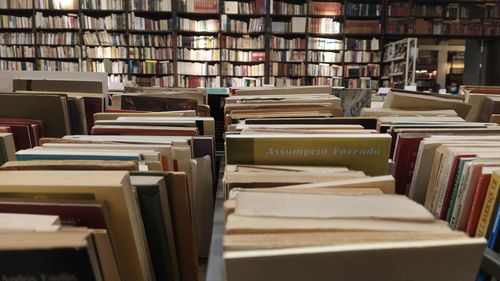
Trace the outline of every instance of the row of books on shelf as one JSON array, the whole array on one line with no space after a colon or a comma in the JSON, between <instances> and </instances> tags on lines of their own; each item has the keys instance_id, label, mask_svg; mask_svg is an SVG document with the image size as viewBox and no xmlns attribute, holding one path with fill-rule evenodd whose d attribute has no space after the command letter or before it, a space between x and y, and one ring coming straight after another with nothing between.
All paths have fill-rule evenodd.
<instances>
[{"instance_id":1,"label":"row of books on shelf","mask_svg":"<svg viewBox=\"0 0 500 281\"><path fill-rule=\"evenodd\" d=\"M33 33L2 33L0 36L0 44L3 45L33 45L35 42L35 37Z\"/></svg>"},{"instance_id":2,"label":"row of books on shelf","mask_svg":"<svg viewBox=\"0 0 500 281\"><path fill-rule=\"evenodd\" d=\"M177 65L177 70L178 74L183 75L188 75L209 76L214 76L219 75L219 64L212 64L196 62L178 62Z\"/></svg>"},{"instance_id":3,"label":"row of books on shelf","mask_svg":"<svg viewBox=\"0 0 500 281\"><path fill-rule=\"evenodd\" d=\"M42 45L80 45L80 37L78 33L74 32L64 32L52 33L46 32L42 33L38 31L36 35L37 41L36 39L37 44ZM90 45L97 45L98 41L95 43L90 44L91 42L83 40ZM84 38L85 40L85 35Z\"/></svg>"},{"instance_id":4,"label":"row of books on shelf","mask_svg":"<svg viewBox=\"0 0 500 281\"><path fill-rule=\"evenodd\" d=\"M0 45L0 57L5 58L34 58L35 56L35 49L34 47L26 46L4 46Z\"/></svg>"},{"instance_id":5,"label":"row of books on shelf","mask_svg":"<svg viewBox=\"0 0 500 281\"><path fill-rule=\"evenodd\" d=\"M144 61L128 61L128 73L135 74L173 74L173 68L172 63L163 61L159 62L155 60L148 60Z\"/></svg>"},{"instance_id":6,"label":"row of books on shelf","mask_svg":"<svg viewBox=\"0 0 500 281\"><path fill-rule=\"evenodd\" d=\"M292 17L291 20L285 21L273 21L271 24L271 29L273 33L304 33L306 29L306 18L304 17Z\"/></svg>"},{"instance_id":7,"label":"row of books on shelf","mask_svg":"<svg viewBox=\"0 0 500 281\"><path fill-rule=\"evenodd\" d=\"M485 21L481 22L478 20L462 21L458 22L450 20L438 20L416 19L415 21L403 20L389 20L386 25L386 33L391 34L439 35L460 36L496 36L500 35L499 21Z\"/></svg>"},{"instance_id":8,"label":"row of books on shelf","mask_svg":"<svg viewBox=\"0 0 500 281\"><path fill-rule=\"evenodd\" d=\"M376 63L381 61L381 56L380 51L373 51L375 52L367 51L357 51L345 50L344 62L346 62L353 63L351 62L360 63Z\"/></svg>"},{"instance_id":9,"label":"row of books on shelf","mask_svg":"<svg viewBox=\"0 0 500 281\"><path fill-rule=\"evenodd\" d=\"M129 57L130 59L153 60L169 60L173 58L172 55L172 49L170 48L155 48L147 47L139 48L141 47L138 47L134 48L129 48Z\"/></svg>"},{"instance_id":10,"label":"row of books on shelf","mask_svg":"<svg viewBox=\"0 0 500 281\"><path fill-rule=\"evenodd\" d=\"M217 88L221 86L221 82L219 77L202 77L196 76L180 75L177 80L179 87L197 88L201 87L202 88Z\"/></svg>"},{"instance_id":11,"label":"row of books on shelf","mask_svg":"<svg viewBox=\"0 0 500 281\"><path fill-rule=\"evenodd\" d=\"M278 50L272 50L270 53L270 61L277 62L298 62L302 63L306 61L306 52L304 51L290 50L285 51L285 50L280 51ZM263 60L264 62L264 57Z\"/></svg>"},{"instance_id":12,"label":"row of books on shelf","mask_svg":"<svg viewBox=\"0 0 500 281\"><path fill-rule=\"evenodd\" d=\"M83 48L83 53L84 57L91 58L104 59L102 58L113 59L126 59L127 57L127 48L123 47L116 47L112 46L114 47L87 47ZM131 56L136 54L132 52L131 52ZM135 49L131 49L132 51Z\"/></svg>"},{"instance_id":13,"label":"row of books on shelf","mask_svg":"<svg viewBox=\"0 0 500 281\"><path fill-rule=\"evenodd\" d=\"M129 27L132 30L147 31L169 31L170 29L171 24L170 20L166 19L162 19L156 20L137 16L133 13L128 15L128 19Z\"/></svg>"},{"instance_id":14,"label":"row of books on shelf","mask_svg":"<svg viewBox=\"0 0 500 281\"><path fill-rule=\"evenodd\" d=\"M343 55L342 52L321 51L309 51L308 54L307 61L310 62L315 62L334 63L341 63L343 59Z\"/></svg>"},{"instance_id":15,"label":"row of books on shelf","mask_svg":"<svg viewBox=\"0 0 500 281\"><path fill-rule=\"evenodd\" d=\"M346 2L345 15L347 16L351 16L364 17L362 16L371 17L376 17L381 16L382 12L382 6L381 4L373 3L358 3L348 2L347 4Z\"/></svg>"},{"instance_id":16,"label":"row of books on shelf","mask_svg":"<svg viewBox=\"0 0 500 281\"><path fill-rule=\"evenodd\" d=\"M186 60L207 61L219 61L220 59L220 53L219 49L210 49L206 50L190 49L181 48L177 50L179 60Z\"/></svg>"},{"instance_id":17,"label":"row of books on shelf","mask_svg":"<svg viewBox=\"0 0 500 281\"><path fill-rule=\"evenodd\" d=\"M103 17L93 17L84 15L82 19L82 27L85 29L110 30L126 30L126 17L120 14L113 14Z\"/></svg>"},{"instance_id":18,"label":"row of books on shelf","mask_svg":"<svg viewBox=\"0 0 500 281\"><path fill-rule=\"evenodd\" d=\"M305 15L307 12L307 3L291 3L283 1L271 1L272 4L271 9L271 14L274 15Z\"/></svg>"},{"instance_id":19,"label":"row of books on shelf","mask_svg":"<svg viewBox=\"0 0 500 281\"><path fill-rule=\"evenodd\" d=\"M208 49L213 48L218 48L219 46L219 40L217 37L213 36L194 36L178 35L177 38L177 44L179 47L190 48L204 48Z\"/></svg>"},{"instance_id":20,"label":"row of books on shelf","mask_svg":"<svg viewBox=\"0 0 500 281\"><path fill-rule=\"evenodd\" d=\"M44 58L61 58L63 59L80 58L81 52L80 47L78 46L74 47L68 46L59 46L55 47L39 47L38 49L39 51L38 56Z\"/></svg>"},{"instance_id":21,"label":"row of books on shelf","mask_svg":"<svg viewBox=\"0 0 500 281\"><path fill-rule=\"evenodd\" d=\"M219 9L218 7L219 1L213 0L182 0L178 1L178 10L179 12L198 13L209 13L214 14L218 13Z\"/></svg>"},{"instance_id":22,"label":"row of books on shelf","mask_svg":"<svg viewBox=\"0 0 500 281\"><path fill-rule=\"evenodd\" d=\"M127 42L125 34L119 34L109 33L105 31L99 32L83 32L83 41L85 45L90 46L126 46ZM56 38L58 37L53 36Z\"/></svg>"},{"instance_id":23,"label":"row of books on shelf","mask_svg":"<svg viewBox=\"0 0 500 281\"><path fill-rule=\"evenodd\" d=\"M35 16L35 24L37 28L50 29L79 29L80 25L77 15L63 15L57 16L45 15L41 12L37 12Z\"/></svg>"},{"instance_id":24,"label":"row of books on shelf","mask_svg":"<svg viewBox=\"0 0 500 281\"><path fill-rule=\"evenodd\" d=\"M306 49L306 39L304 38L289 38L272 35L271 37L270 44L270 48L275 49L282 49L286 50L291 49Z\"/></svg>"},{"instance_id":25,"label":"row of books on shelf","mask_svg":"<svg viewBox=\"0 0 500 281\"><path fill-rule=\"evenodd\" d=\"M257 18L251 18L246 21L226 18L228 17L222 14L221 19L221 25L222 31L230 33L253 33L264 32L265 26L265 20L263 17Z\"/></svg>"},{"instance_id":26,"label":"row of books on shelf","mask_svg":"<svg viewBox=\"0 0 500 281\"><path fill-rule=\"evenodd\" d=\"M310 76L319 76L338 77L342 77L343 74L341 65L321 64L307 64L307 75Z\"/></svg>"},{"instance_id":27,"label":"row of books on shelf","mask_svg":"<svg viewBox=\"0 0 500 281\"><path fill-rule=\"evenodd\" d=\"M173 76L148 77L144 77L132 76L132 79L125 81L132 81L136 83L141 86L156 87L172 87L174 84L174 80L175 80ZM122 82L123 81L117 80L118 82Z\"/></svg>"},{"instance_id":28,"label":"row of books on shelf","mask_svg":"<svg viewBox=\"0 0 500 281\"><path fill-rule=\"evenodd\" d=\"M0 4L0 9L29 9L33 7L32 2L32 0L5 0L7 1L2 1Z\"/></svg>"},{"instance_id":29,"label":"row of books on shelf","mask_svg":"<svg viewBox=\"0 0 500 281\"><path fill-rule=\"evenodd\" d=\"M81 71L86 72L106 72L110 74L124 74L128 73L129 65L124 61L114 61L106 60L102 61L88 60L83 60L81 66Z\"/></svg>"},{"instance_id":30,"label":"row of books on shelf","mask_svg":"<svg viewBox=\"0 0 500 281\"><path fill-rule=\"evenodd\" d=\"M306 75L306 68L305 64L301 63L302 64L290 63L286 63L272 62L271 65L271 75L274 76L299 76L301 77Z\"/></svg>"},{"instance_id":31,"label":"row of books on shelf","mask_svg":"<svg viewBox=\"0 0 500 281\"><path fill-rule=\"evenodd\" d=\"M179 30L184 31L206 32L218 32L219 30L219 25L220 21L217 19L197 20L193 20L185 18L180 18L178 19L179 25Z\"/></svg>"},{"instance_id":32,"label":"row of books on shelf","mask_svg":"<svg viewBox=\"0 0 500 281\"><path fill-rule=\"evenodd\" d=\"M266 56L265 52L259 51L248 51L230 50L224 49L226 50L222 50L222 54L221 59L226 61L241 62L264 62L266 57Z\"/></svg>"},{"instance_id":33,"label":"row of books on shelf","mask_svg":"<svg viewBox=\"0 0 500 281\"><path fill-rule=\"evenodd\" d=\"M477 3L479 4L469 3L464 4L456 3L451 3L446 5L432 4L416 4L411 8L408 3L401 2L389 5L388 10L388 16L399 17L407 17L411 16L418 17L433 17L451 19L493 19L498 18L499 8L495 3Z\"/></svg>"},{"instance_id":34,"label":"row of books on shelf","mask_svg":"<svg viewBox=\"0 0 500 281\"><path fill-rule=\"evenodd\" d=\"M126 6L125 5L124 1L118 0L80 0L80 4L82 9L99 10L124 10Z\"/></svg>"},{"instance_id":35,"label":"row of books on shelf","mask_svg":"<svg viewBox=\"0 0 500 281\"><path fill-rule=\"evenodd\" d=\"M0 58L0 70L5 71L31 71L35 70L35 66L33 62L17 61L5 60L1 60Z\"/></svg>"},{"instance_id":36,"label":"row of books on shelf","mask_svg":"<svg viewBox=\"0 0 500 281\"><path fill-rule=\"evenodd\" d=\"M10 15L0 15L0 28L26 28L24 29L32 28L32 21L31 17L16 16Z\"/></svg>"},{"instance_id":37,"label":"row of books on shelf","mask_svg":"<svg viewBox=\"0 0 500 281\"><path fill-rule=\"evenodd\" d=\"M311 1L307 4L309 4L309 14L312 15L316 15L335 16L339 16L343 14L343 6L341 2L321 2Z\"/></svg>"},{"instance_id":38,"label":"row of books on shelf","mask_svg":"<svg viewBox=\"0 0 500 281\"><path fill-rule=\"evenodd\" d=\"M363 20L346 20L345 23L345 27L344 32L350 34L380 34L381 30L381 26L380 21L376 20L365 21Z\"/></svg>"},{"instance_id":39,"label":"row of books on shelf","mask_svg":"<svg viewBox=\"0 0 500 281\"><path fill-rule=\"evenodd\" d=\"M236 65L232 63L224 62L223 62L221 66L221 74L224 76L238 76L242 77L249 76L264 76L265 74L265 64L249 65Z\"/></svg>"},{"instance_id":40,"label":"row of books on shelf","mask_svg":"<svg viewBox=\"0 0 500 281\"><path fill-rule=\"evenodd\" d=\"M172 1L170 0L149 0L145 1L137 0L132 0L131 3L131 8L132 10L141 11L169 11L173 10L171 5Z\"/></svg>"},{"instance_id":41,"label":"row of books on shelf","mask_svg":"<svg viewBox=\"0 0 500 281\"><path fill-rule=\"evenodd\" d=\"M78 62L71 62L47 59L40 59L37 61L39 70L44 71L55 71L72 72L76 72L80 70L80 66Z\"/></svg>"},{"instance_id":42,"label":"row of books on shelf","mask_svg":"<svg viewBox=\"0 0 500 281\"><path fill-rule=\"evenodd\" d=\"M260 35L255 37L245 36L241 37L225 36L221 36L221 48L240 49L264 49L265 36L264 35Z\"/></svg>"},{"instance_id":43,"label":"row of books on shelf","mask_svg":"<svg viewBox=\"0 0 500 281\"><path fill-rule=\"evenodd\" d=\"M259 15L260 14L264 14L266 13L265 9L264 2L263 0L257 0L248 2L230 1L224 1L224 13L227 14L249 14L247 15L255 14Z\"/></svg>"},{"instance_id":44,"label":"row of books on shelf","mask_svg":"<svg viewBox=\"0 0 500 281\"><path fill-rule=\"evenodd\" d=\"M132 46L136 46L159 47L168 47L172 46L172 35L157 35L145 34L147 35L139 34L129 34L129 45ZM178 41L180 36L179 34L178 39Z\"/></svg>"}]
</instances>

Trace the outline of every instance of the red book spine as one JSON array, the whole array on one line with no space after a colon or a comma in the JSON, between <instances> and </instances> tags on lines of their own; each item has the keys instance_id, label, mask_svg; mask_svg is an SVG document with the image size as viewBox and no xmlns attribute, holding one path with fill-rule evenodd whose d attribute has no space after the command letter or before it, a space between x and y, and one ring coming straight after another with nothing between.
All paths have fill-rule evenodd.
<instances>
[{"instance_id":1,"label":"red book spine","mask_svg":"<svg viewBox=\"0 0 500 281\"><path fill-rule=\"evenodd\" d=\"M396 194L405 194L408 192L407 188L411 183L416 160L420 143L423 138L399 138L396 149L395 169L394 174L395 180L396 178L395 184Z\"/></svg>"},{"instance_id":2,"label":"red book spine","mask_svg":"<svg viewBox=\"0 0 500 281\"><path fill-rule=\"evenodd\" d=\"M466 229L466 233L470 236L475 236L476 231L478 223L481 213L484 201L489 184L491 178L491 174L482 174L479 179L478 184L475 195L474 194L474 199L469 218L467 224Z\"/></svg>"}]
</instances>

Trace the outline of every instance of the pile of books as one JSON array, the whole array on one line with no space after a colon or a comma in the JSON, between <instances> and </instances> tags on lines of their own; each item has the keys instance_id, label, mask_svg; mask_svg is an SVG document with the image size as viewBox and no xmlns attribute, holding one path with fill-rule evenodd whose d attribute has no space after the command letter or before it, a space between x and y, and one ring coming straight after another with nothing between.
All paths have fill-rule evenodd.
<instances>
[{"instance_id":1,"label":"pile of books","mask_svg":"<svg viewBox=\"0 0 500 281\"><path fill-rule=\"evenodd\" d=\"M153 89L144 88L134 93L116 93L104 103L102 94L82 93L38 93L32 92L0 94L0 182L0 221L1 251L10 257L1 263L4 278L15 278L29 274L64 280L199 280L199 261L208 256L217 176L215 167L214 120L210 114L205 90ZM97 101L99 106L95 111L86 103L88 99ZM85 82L73 82L71 89L84 89ZM73 123L86 126L86 133L76 131Z\"/></svg>"},{"instance_id":2,"label":"pile of books","mask_svg":"<svg viewBox=\"0 0 500 281\"><path fill-rule=\"evenodd\" d=\"M380 109L364 108L359 118L323 116L318 112L301 116L256 114L241 115L231 107L236 104L265 102L271 89L237 90L226 101L226 165L222 188L226 200L224 206L225 223L223 244L226 280L331 280L332 276L342 280L360 280L366 278L381 280L399 280L410 277L415 280L472 280L476 277L486 244L485 236L490 232L490 245L494 239L491 235L497 232L492 214L497 208L499 172L495 172L497 143L500 127L488 122L468 122L464 120L472 106L461 99L451 99L414 92L391 91ZM474 230L482 235L472 235L466 228L456 227L442 220L451 207L452 185L459 177L486 199L471 215L466 215L467 207L460 212L469 219L480 223ZM289 88L283 99L294 99L293 88ZM466 197L475 193L456 191L457 198ZM476 204L472 199L456 199L471 206ZM300 98L308 98L303 92ZM483 188L476 187L479 181ZM289 112L295 111L289 106Z\"/></svg>"}]
</instances>

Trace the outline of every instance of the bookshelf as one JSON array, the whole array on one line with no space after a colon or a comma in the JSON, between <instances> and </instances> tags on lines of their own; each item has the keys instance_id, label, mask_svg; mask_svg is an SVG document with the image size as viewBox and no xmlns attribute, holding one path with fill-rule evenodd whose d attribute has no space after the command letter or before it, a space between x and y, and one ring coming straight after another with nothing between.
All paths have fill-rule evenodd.
<instances>
[{"instance_id":1,"label":"bookshelf","mask_svg":"<svg viewBox=\"0 0 500 281\"><path fill-rule=\"evenodd\" d=\"M417 38L408 38L384 45L384 54L382 64L383 69L381 78L383 87L393 87L402 89L406 86L415 85L416 62L418 50L417 47Z\"/></svg>"},{"instance_id":2,"label":"bookshelf","mask_svg":"<svg viewBox=\"0 0 500 281\"><path fill-rule=\"evenodd\" d=\"M6 0L0 2L0 70L107 71L110 81L135 81L145 86L188 87L220 87L258 86L266 84L281 86L318 85L344 86L350 88L375 88L387 82L382 78L385 65L382 61L382 45L408 37L443 39L495 39L500 37L500 17L496 1L360 0L268 0L153 0L149 1L127 0Z\"/></svg>"}]
</instances>

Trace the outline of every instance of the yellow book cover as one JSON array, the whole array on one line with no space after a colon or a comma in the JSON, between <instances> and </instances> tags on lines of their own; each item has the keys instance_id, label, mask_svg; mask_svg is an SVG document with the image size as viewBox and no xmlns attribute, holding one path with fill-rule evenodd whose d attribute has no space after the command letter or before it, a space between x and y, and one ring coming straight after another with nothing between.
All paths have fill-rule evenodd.
<instances>
[{"instance_id":1,"label":"yellow book cover","mask_svg":"<svg viewBox=\"0 0 500 281\"><path fill-rule=\"evenodd\" d=\"M491 218L496 204L498 200L498 195L500 187L500 171L493 171L491 178L484 201L480 217L476 231L476 237L485 237L488 231L491 222Z\"/></svg>"},{"instance_id":2,"label":"yellow book cover","mask_svg":"<svg viewBox=\"0 0 500 281\"><path fill-rule=\"evenodd\" d=\"M279 135L252 135L226 135L226 158L227 164L285 165L320 166L340 166L347 167L352 170L362 171L371 176L387 175L387 170L391 139L389 135L385 134L358 135L348 134L316 135L301 134Z\"/></svg>"}]
</instances>

